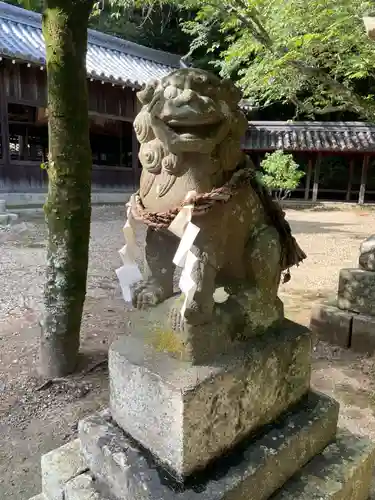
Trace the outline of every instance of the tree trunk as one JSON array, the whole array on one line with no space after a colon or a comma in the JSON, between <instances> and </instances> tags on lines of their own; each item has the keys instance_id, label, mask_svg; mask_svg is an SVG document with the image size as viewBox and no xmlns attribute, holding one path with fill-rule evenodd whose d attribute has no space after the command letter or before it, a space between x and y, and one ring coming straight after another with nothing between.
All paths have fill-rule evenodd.
<instances>
[{"instance_id":1,"label":"tree trunk","mask_svg":"<svg viewBox=\"0 0 375 500\"><path fill-rule=\"evenodd\" d=\"M93 2L89 0L47 0L43 18L43 31L46 47L48 94L49 140L49 155L47 167L49 182L47 201L44 208L48 232L47 272L44 293L44 317L42 324L40 362L40 372L47 377L57 377L69 374L76 368L79 350L81 321L86 289L91 210L91 180L92 160L89 136L88 103L86 69L87 34L88 22Z\"/></svg>"}]
</instances>

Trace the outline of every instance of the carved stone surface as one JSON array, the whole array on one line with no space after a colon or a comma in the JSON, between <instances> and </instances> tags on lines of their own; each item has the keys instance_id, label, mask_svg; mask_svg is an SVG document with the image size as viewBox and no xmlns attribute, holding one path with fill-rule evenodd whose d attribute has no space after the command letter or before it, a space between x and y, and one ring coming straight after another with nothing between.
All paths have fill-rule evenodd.
<instances>
[{"instance_id":1,"label":"carved stone surface","mask_svg":"<svg viewBox=\"0 0 375 500\"><path fill-rule=\"evenodd\" d=\"M364 353L371 354L375 353L375 316L354 315L353 320L352 331L351 346L354 351Z\"/></svg>"},{"instance_id":2,"label":"carved stone surface","mask_svg":"<svg viewBox=\"0 0 375 500\"><path fill-rule=\"evenodd\" d=\"M95 489L96 485L90 474L82 474L70 480L66 485L64 491L64 500L110 500L109 498L105 497Z\"/></svg>"},{"instance_id":3,"label":"carved stone surface","mask_svg":"<svg viewBox=\"0 0 375 500\"><path fill-rule=\"evenodd\" d=\"M374 272L357 269L341 269L339 278L338 301L338 307L342 309L370 315L375 315L375 274Z\"/></svg>"},{"instance_id":4,"label":"carved stone surface","mask_svg":"<svg viewBox=\"0 0 375 500\"><path fill-rule=\"evenodd\" d=\"M186 476L194 470L204 467L211 460L255 430L271 421L292 404L299 400L308 389L310 381L310 332L304 327L288 322L277 334L271 334L265 338L261 337L208 365L198 366L171 358L168 354L157 352L149 345L145 345L143 340L127 336L116 341L111 345L109 355L110 387L110 404L112 416L121 427L171 469L176 476Z\"/></svg>"},{"instance_id":5,"label":"carved stone surface","mask_svg":"<svg viewBox=\"0 0 375 500\"><path fill-rule=\"evenodd\" d=\"M375 500L375 483L372 479L375 459L375 444L366 438L360 438L351 434L347 431L339 430L334 441L290 478L278 492L271 496L269 500ZM66 500L109 500L108 496L98 490L108 489L108 485L103 485L92 479L90 474L84 473L70 480L65 487L64 493ZM97 447L102 445L98 439L104 435L98 429L99 422L91 417L86 422L92 422L91 426L86 427L87 437L85 441L91 441L89 454L95 450L97 469L102 470L103 462L109 463L113 461L116 466L110 474L110 481L124 481L124 471L110 452L110 447L106 449L104 457L92 442L96 442ZM100 420L111 433L110 418ZM44 495L40 494L29 500L48 500ZM147 475L145 483L152 484L152 479ZM180 498L180 493L176 492L173 500ZM194 500L199 500L205 496L200 497L198 493ZM121 434L120 442L123 447L123 434ZM161 495L163 490L158 490ZM147 496L147 500L153 499ZM127 482L128 487L132 484Z\"/></svg>"},{"instance_id":6,"label":"carved stone surface","mask_svg":"<svg viewBox=\"0 0 375 500\"><path fill-rule=\"evenodd\" d=\"M313 333L317 335L322 340L344 348L348 348L351 340L351 330L354 313L340 309L336 306L322 303L324 304L317 304L313 306L310 321L310 327Z\"/></svg>"},{"instance_id":7,"label":"carved stone surface","mask_svg":"<svg viewBox=\"0 0 375 500\"><path fill-rule=\"evenodd\" d=\"M190 191L200 195L222 187L231 180L240 178L239 173L247 172L246 180L235 189L227 199L215 204L191 221L201 229L191 250L199 259L193 271L193 278L197 285L197 290L182 319L180 315L181 303L178 299L170 313L170 323L173 329L187 336L196 335L188 328L210 324L215 314L213 293L217 287L224 287L229 294L234 309L242 316L243 330L260 333L277 326L283 318L283 308L277 294L282 271L302 260L305 256L292 237L282 211L256 179L253 166L241 151L241 140L247 128L247 120L238 105L241 95L232 82L220 79L202 69L179 69L166 77L149 85L137 95L143 107L135 120L134 127L140 146L139 157L143 167L139 194L133 198L133 215L140 217L139 204L145 212L163 213L179 208ZM134 303L139 309L154 306L172 296L174 267L172 262L179 240L167 231L168 223L161 228L148 227L145 253L146 267L145 280L134 288Z\"/></svg>"},{"instance_id":8,"label":"carved stone surface","mask_svg":"<svg viewBox=\"0 0 375 500\"><path fill-rule=\"evenodd\" d=\"M137 448L117 426L99 416L90 416L79 423L79 434L84 455L104 494L109 491L118 500L136 499L141 500L221 500L227 499L240 500L265 500L315 455L321 452L335 437L338 414L338 404L331 399L311 392L296 408L286 413L272 425L265 428L262 433L253 439L243 443L224 456L201 475L196 475L188 479L184 485L176 483L146 455Z\"/></svg>"},{"instance_id":9,"label":"carved stone surface","mask_svg":"<svg viewBox=\"0 0 375 500\"><path fill-rule=\"evenodd\" d=\"M375 235L372 235L361 244L360 249L359 265L362 268L369 271L375 271Z\"/></svg>"},{"instance_id":10,"label":"carved stone surface","mask_svg":"<svg viewBox=\"0 0 375 500\"><path fill-rule=\"evenodd\" d=\"M87 465L80 450L80 444L78 438L59 448L48 453L42 456L41 462L42 478L42 489L44 494L48 500L64 500L64 488L66 483L71 479L87 470Z\"/></svg>"},{"instance_id":11,"label":"carved stone surface","mask_svg":"<svg viewBox=\"0 0 375 500\"><path fill-rule=\"evenodd\" d=\"M373 469L375 462L375 444L366 438L360 438L345 431L339 431L334 443L330 444L322 453L318 455L298 473L284 485L281 491L272 496L270 500L368 500L372 481ZM375 499L372 495L370 499Z\"/></svg>"}]
</instances>

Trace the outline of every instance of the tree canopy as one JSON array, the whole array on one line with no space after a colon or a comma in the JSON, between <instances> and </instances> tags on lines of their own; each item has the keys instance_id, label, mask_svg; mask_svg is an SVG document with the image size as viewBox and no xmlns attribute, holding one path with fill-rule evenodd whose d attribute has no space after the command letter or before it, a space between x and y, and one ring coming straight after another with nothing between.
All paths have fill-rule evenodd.
<instances>
[{"instance_id":1,"label":"tree canopy","mask_svg":"<svg viewBox=\"0 0 375 500\"><path fill-rule=\"evenodd\" d=\"M197 15L183 25L184 30L194 37L191 48L194 55L194 49L204 46L212 53L212 65L218 68L222 76L229 76L237 80L252 105L264 107L276 102L293 102L296 108L296 113L310 116L348 110L364 118L375 119L375 44L368 39L363 26L362 16L372 8L372 2L359 0L185 0L178 3L181 8L196 9ZM219 31L225 38L224 45L212 38L212 31Z\"/></svg>"}]
</instances>

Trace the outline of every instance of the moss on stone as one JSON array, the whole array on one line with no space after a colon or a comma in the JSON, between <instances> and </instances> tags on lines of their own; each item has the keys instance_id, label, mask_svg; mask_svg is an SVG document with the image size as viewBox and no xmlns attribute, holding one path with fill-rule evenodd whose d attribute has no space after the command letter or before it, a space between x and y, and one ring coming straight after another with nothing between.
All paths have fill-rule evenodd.
<instances>
[{"instance_id":1,"label":"moss on stone","mask_svg":"<svg viewBox=\"0 0 375 500\"><path fill-rule=\"evenodd\" d=\"M164 352L169 354L174 357L181 359L184 355L186 351L186 348L182 340L177 333L170 330L165 330L160 328L153 330L148 341L151 346L158 352Z\"/></svg>"}]
</instances>

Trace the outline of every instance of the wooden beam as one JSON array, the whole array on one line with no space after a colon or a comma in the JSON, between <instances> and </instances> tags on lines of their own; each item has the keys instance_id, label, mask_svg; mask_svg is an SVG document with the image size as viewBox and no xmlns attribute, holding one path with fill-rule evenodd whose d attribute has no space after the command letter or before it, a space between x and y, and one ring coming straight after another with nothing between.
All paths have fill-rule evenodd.
<instances>
[{"instance_id":1,"label":"wooden beam","mask_svg":"<svg viewBox=\"0 0 375 500\"><path fill-rule=\"evenodd\" d=\"M365 198L366 184L367 178L367 174L369 163L369 159L370 159L369 155L365 154L363 160L361 177L361 181L359 195L358 203L361 205L364 204Z\"/></svg>"},{"instance_id":2,"label":"wooden beam","mask_svg":"<svg viewBox=\"0 0 375 500\"><path fill-rule=\"evenodd\" d=\"M351 192L353 180L354 170L355 161L354 158L351 158L349 165L349 176L347 189L346 196L346 201L348 201L349 203L351 196Z\"/></svg>"},{"instance_id":3,"label":"wooden beam","mask_svg":"<svg viewBox=\"0 0 375 500\"><path fill-rule=\"evenodd\" d=\"M10 161L9 142L9 134L8 111L8 102L6 93L5 70L4 65L0 63L0 117L1 131L2 147L3 153L2 162L5 166L9 166Z\"/></svg>"},{"instance_id":4,"label":"wooden beam","mask_svg":"<svg viewBox=\"0 0 375 500\"><path fill-rule=\"evenodd\" d=\"M310 188L311 180L313 165L312 157L310 156L309 155L308 162L308 166L307 170L305 186L305 190L304 199L307 200L309 199Z\"/></svg>"},{"instance_id":5,"label":"wooden beam","mask_svg":"<svg viewBox=\"0 0 375 500\"><path fill-rule=\"evenodd\" d=\"M89 111L89 117L97 117L102 118L108 120L116 121L120 121L130 123L134 120L130 117L124 116L120 116L102 113L95 111Z\"/></svg>"},{"instance_id":6,"label":"wooden beam","mask_svg":"<svg viewBox=\"0 0 375 500\"><path fill-rule=\"evenodd\" d=\"M314 202L316 202L318 197L319 176L320 172L321 160L321 153L318 153L315 164L314 175L313 187L312 200Z\"/></svg>"}]
</instances>

